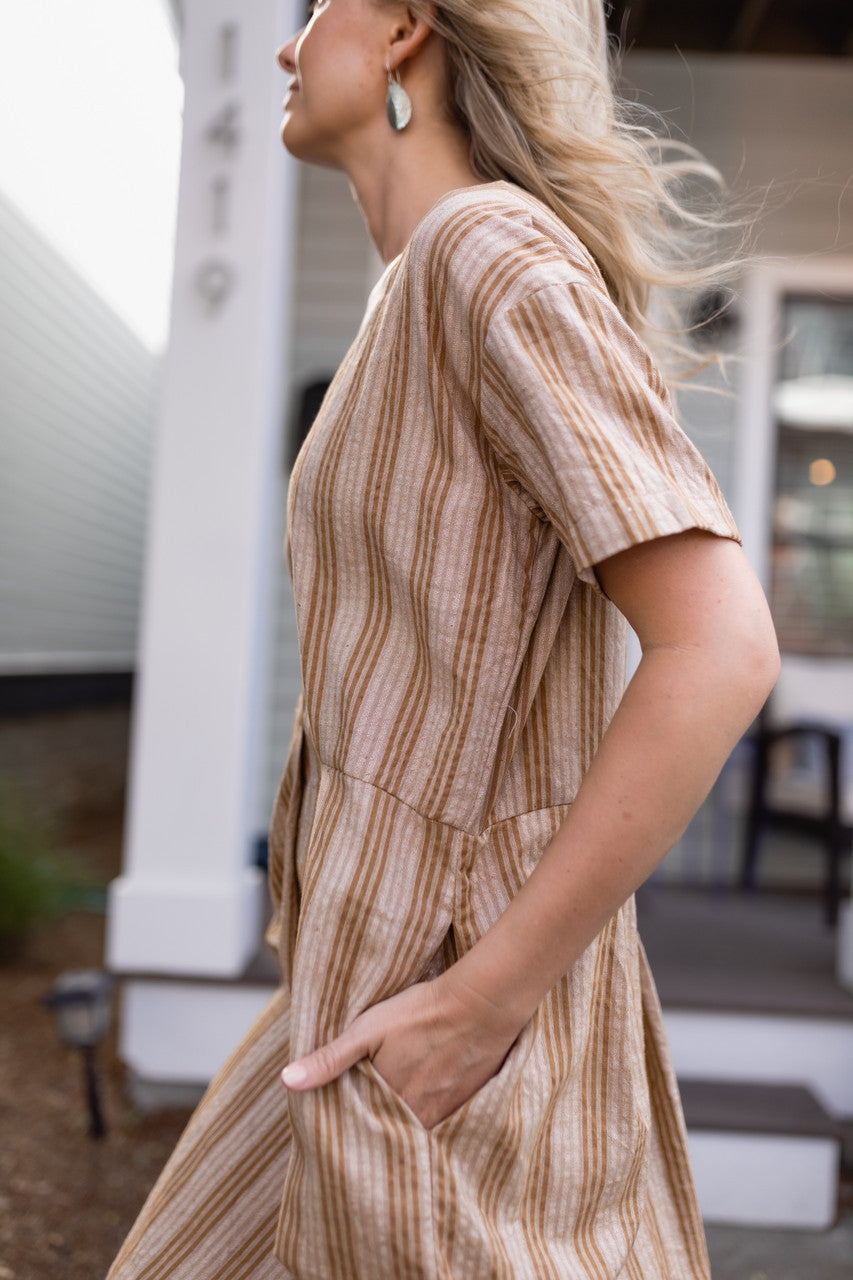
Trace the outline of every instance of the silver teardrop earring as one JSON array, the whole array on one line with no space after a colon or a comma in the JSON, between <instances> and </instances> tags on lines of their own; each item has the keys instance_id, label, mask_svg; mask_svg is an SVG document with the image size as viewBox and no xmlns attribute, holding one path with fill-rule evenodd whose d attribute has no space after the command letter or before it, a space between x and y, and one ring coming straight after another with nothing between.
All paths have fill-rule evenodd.
<instances>
[{"instance_id":1,"label":"silver teardrop earring","mask_svg":"<svg viewBox=\"0 0 853 1280\"><path fill-rule=\"evenodd\" d=\"M412 117L412 103L411 99L401 83L399 70L392 72L390 68L386 63L386 70L388 74L388 89L386 99L386 107L388 119L391 126L397 132L404 130L410 122Z\"/></svg>"}]
</instances>

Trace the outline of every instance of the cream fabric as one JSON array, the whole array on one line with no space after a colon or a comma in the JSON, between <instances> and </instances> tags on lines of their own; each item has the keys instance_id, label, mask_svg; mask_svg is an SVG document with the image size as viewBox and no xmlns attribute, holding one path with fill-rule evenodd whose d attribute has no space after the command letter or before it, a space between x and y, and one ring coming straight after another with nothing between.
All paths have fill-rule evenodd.
<instances>
[{"instance_id":1,"label":"cream fabric","mask_svg":"<svg viewBox=\"0 0 853 1280\"><path fill-rule=\"evenodd\" d=\"M289 497L288 543L303 667L304 699L272 823L270 880L277 911L268 937L279 952L284 985L269 1013L215 1083L150 1199L109 1280L490 1280L708 1280L708 1262L687 1159L684 1125L654 992L629 901L543 1003L495 1078L457 1112L428 1132L368 1063L321 1091L284 1098L277 1067L339 1033L359 1010L453 963L503 911L565 816L623 690L625 623L597 586L593 565L628 546L690 528L738 536L715 482L676 422L659 372L614 308L588 252L539 202L506 182L451 193L432 210L374 290L362 327L331 388L294 470ZM277 1232L269 1217L282 1189L283 1185Z\"/></svg>"}]
</instances>

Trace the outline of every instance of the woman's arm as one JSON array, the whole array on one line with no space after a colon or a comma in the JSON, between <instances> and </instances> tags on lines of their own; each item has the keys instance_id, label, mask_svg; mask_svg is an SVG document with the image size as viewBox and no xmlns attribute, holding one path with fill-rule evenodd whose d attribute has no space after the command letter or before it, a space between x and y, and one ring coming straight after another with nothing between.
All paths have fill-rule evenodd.
<instances>
[{"instance_id":1,"label":"woman's arm","mask_svg":"<svg viewBox=\"0 0 853 1280\"><path fill-rule=\"evenodd\" d=\"M511 1044L549 990L564 975L627 898L648 877L682 833L710 789L730 751L756 715L778 676L778 652L765 598L740 548L734 542L693 531L632 547L596 567L602 587L632 625L640 640L643 656L567 816L530 877L501 917L471 950L438 979L409 989L365 1012L335 1041L285 1070L285 1083L291 1088L317 1088L367 1055L427 1126L437 1123L479 1089L499 1068Z\"/></svg>"}]
</instances>

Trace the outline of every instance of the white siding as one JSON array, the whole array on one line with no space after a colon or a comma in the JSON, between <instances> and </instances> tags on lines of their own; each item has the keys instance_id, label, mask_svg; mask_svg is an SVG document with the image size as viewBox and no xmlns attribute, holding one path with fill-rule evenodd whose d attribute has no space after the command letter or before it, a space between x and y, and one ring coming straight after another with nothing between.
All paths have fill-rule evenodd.
<instances>
[{"instance_id":1,"label":"white siding","mask_svg":"<svg viewBox=\"0 0 853 1280\"><path fill-rule=\"evenodd\" d=\"M134 665L149 459L160 363L5 198L0 197L0 614L0 673L131 670Z\"/></svg>"}]
</instances>

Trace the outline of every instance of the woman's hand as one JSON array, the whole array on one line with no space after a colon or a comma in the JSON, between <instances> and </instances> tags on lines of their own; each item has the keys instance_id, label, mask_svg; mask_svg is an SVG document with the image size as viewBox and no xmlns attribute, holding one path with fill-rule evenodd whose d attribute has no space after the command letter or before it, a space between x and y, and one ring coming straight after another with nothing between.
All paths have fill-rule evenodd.
<instances>
[{"instance_id":1,"label":"woman's hand","mask_svg":"<svg viewBox=\"0 0 853 1280\"><path fill-rule=\"evenodd\" d=\"M366 1010L335 1040L287 1066L282 1073L283 1084L295 1092L327 1085L363 1058L369 1058L385 1081L407 1104L426 1128L433 1127L463 1104L498 1072L521 1027L512 1024L505 1013L457 978L452 969L437 979L416 985Z\"/></svg>"}]
</instances>

